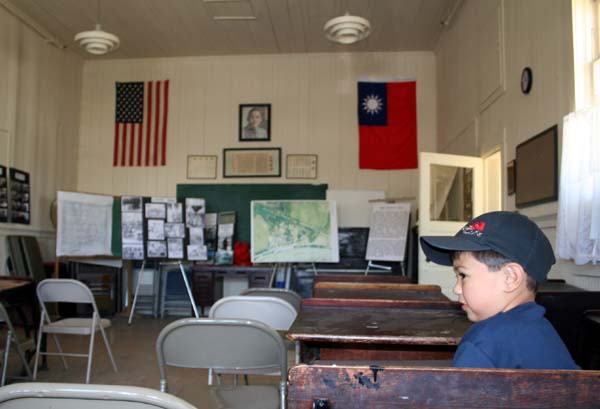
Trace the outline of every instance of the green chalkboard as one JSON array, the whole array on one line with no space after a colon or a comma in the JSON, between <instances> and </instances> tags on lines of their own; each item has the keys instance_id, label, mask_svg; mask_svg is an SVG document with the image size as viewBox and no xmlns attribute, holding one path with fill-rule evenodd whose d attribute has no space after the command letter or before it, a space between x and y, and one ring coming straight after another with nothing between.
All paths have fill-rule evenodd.
<instances>
[{"instance_id":1,"label":"green chalkboard","mask_svg":"<svg viewBox=\"0 0 600 409\"><path fill-rule=\"evenodd\" d=\"M113 256L121 257L122 255L121 215L121 198L115 198L113 203L112 216L112 230L111 251Z\"/></svg>"},{"instance_id":2,"label":"green chalkboard","mask_svg":"<svg viewBox=\"0 0 600 409\"><path fill-rule=\"evenodd\" d=\"M207 212L213 212L236 211L235 241L250 242L250 201L255 200L324 200L326 196L327 184L205 184L177 184L176 196L179 200L187 197L196 198L205 198Z\"/></svg>"}]
</instances>

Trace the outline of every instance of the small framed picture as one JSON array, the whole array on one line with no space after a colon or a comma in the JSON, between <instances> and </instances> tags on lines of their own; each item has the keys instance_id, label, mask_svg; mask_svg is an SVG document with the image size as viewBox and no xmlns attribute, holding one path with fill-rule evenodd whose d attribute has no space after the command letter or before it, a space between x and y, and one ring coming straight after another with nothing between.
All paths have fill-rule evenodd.
<instances>
[{"instance_id":1,"label":"small framed picture","mask_svg":"<svg viewBox=\"0 0 600 409\"><path fill-rule=\"evenodd\" d=\"M288 154L286 157L286 178L291 179L317 179L317 155L313 154Z\"/></svg>"},{"instance_id":2,"label":"small framed picture","mask_svg":"<svg viewBox=\"0 0 600 409\"><path fill-rule=\"evenodd\" d=\"M216 179L217 175L217 155L188 155L187 160L187 179Z\"/></svg>"},{"instance_id":3,"label":"small framed picture","mask_svg":"<svg viewBox=\"0 0 600 409\"><path fill-rule=\"evenodd\" d=\"M507 163L507 169L506 167L507 175L507 195L511 195L515 193L515 182L516 178L515 169L516 171L515 164L515 160L512 160Z\"/></svg>"},{"instance_id":4,"label":"small framed picture","mask_svg":"<svg viewBox=\"0 0 600 409\"><path fill-rule=\"evenodd\" d=\"M271 104L239 104L239 142L254 141L270 141L271 117Z\"/></svg>"}]
</instances>

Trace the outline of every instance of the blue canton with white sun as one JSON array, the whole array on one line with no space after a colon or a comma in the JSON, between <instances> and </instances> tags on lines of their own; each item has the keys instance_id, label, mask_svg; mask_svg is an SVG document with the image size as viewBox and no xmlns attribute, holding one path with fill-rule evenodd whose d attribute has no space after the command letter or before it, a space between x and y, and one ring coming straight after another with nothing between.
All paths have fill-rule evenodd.
<instances>
[{"instance_id":1,"label":"blue canton with white sun","mask_svg":"<svg viewBox=\"0 0 600 409\"><path fill-rule=\"evenodd\" d=\"M359 125L376 126L387 126L387 83L362 82L358 82L358 107Z\"/></svg>"}]
</instances>

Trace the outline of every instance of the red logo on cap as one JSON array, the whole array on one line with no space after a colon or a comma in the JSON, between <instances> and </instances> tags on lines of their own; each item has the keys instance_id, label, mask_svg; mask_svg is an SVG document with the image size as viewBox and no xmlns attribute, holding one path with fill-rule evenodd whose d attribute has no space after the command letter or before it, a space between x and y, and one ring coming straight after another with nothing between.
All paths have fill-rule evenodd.
<instances>
[{"instance_id":1,"label":"red logo on cap","mask_svg":"<svg viewBox=\"0 0 600 409\"><path fill-rule=\"evenodd\" d=\"M485 222L481 221L478 221L478 222L471 224L471 228L478 231L483 232L485 228Z\"/></svg>"}]
</instances>

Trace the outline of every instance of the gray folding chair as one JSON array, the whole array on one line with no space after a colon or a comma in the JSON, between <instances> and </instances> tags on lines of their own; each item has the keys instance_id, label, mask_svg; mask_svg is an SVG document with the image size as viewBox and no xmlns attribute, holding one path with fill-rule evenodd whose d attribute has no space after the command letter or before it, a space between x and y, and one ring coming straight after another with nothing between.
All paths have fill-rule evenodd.
<instances>
[{"instance_id":1,"label":"gray folding chair","mask_svg":"<svg viewBox=\"0 0 600 409\"><path fill-rule=\"evenodd\" d=\"M209 318L216 319L232 318L237 319L251 319L262 323L277 331L286 331L290 328L297 316L297 310L288 302L281 298L262 296L251 296L242 295L238 296L231 296L222 298L215 303L209 311ZM216 371L217 374L245 374L280 376L278 372L259 370L250 370L244 371L231 369L224 371ZM209 369L208 384L212 384L214 371ZM237 382L237 377L234 377L234 382ZM246 375L245 379L247 384L248 379ZM221 378L217 378L219 382Z\"/></svg>"},{"instance_id":2,"label":"gray folding chair","mask_svg":"<svg viewBox=\"0 0 600 409\"><path fill-rule=\"evenodd\" d=\"M228 319L208 319L187 318L176 321L166 326L159 334L156 345L157 357L160 374L160 389L163 393L168 391L166 366L192 368L214 368L218 370L234 369L276 371L280 373L279 386L272 385L232 386L211 386L210 402L202 402L205 408L250 408L253 402L261 409L285 409L287 364L287 355L285 345L277 332L262 323L250 320Z\"/></svg>"},{"instance_id":3,"label":"gray folding chair","mask_svg":"<svg viewBox=\"0 0 600 409\"><path fill-rule=\"evenodd\" d=\"M302 300L301 296L297 293L293 291L279 288L268 288L253 287L242 290L239 295L250 296L261 296L274 297L282 299L288 302L299 312L301 307Z\"/></svg>"},{"instance_id":4,"label":"gray folding chair","mask_svg":"<svg viewBox=\"0 0 600 409\"><path fill-rule=\"evenodd\" d=\"M96 331L100 331L115 373L117 368L105 331L110 325L110 320L101 318L98 311L93 295L88 287L79 281L70 279L46 279L39 283L37 289L37 296L40 303L41 315L37 343L33 377L34 381L37 376L38 360L40 355L60 355L65 370L68 368L64 356L77 357L85 357L88 361L86 375L86 383L90 383L90 376L92 361L95 335ZM92 318L65 318L52 322L45 303L55 303L57 302L89 304L92 308ZM63 353L56 334L82 335L90 337L89 350L87 354ZM51 334L55 342L58 352L41 352L41 342L43 333Z\"/></svg>"},{"instance_id":5,"label":"gray folding chair","mask_svg":"<svg viewBox=\"0 0 600 409\"><path fill-rule=\"evenodd\" d=\"M13 376L10 378L25 379L32 379L32 374L27 360L24 351L33 350L35 346L32 338L29 338L22 342L20 340L13 326L10 318L3 304L0 302L0 322L4 322L7 327L7 332L4 350L0 350L3 356L2 371L0 382L0 386L4 386L7 378L7 369L11 346L14 345L20 360L27 374L26 378L19 376Z\"/></svg>"},{"instance_id":6,"label":"gray folding chair","mask_svg":"<svg viewBox=\"0 0 600 409\"><path fill-rule=\"evenodd\" d=\"M90 409L187 409L196 409L194 406L177 397L148 388L129 386L107 385L99 385L91 384L87 385L63 383L42 383L33 382L14 384L0 388L0 409L25 409L48 408L77 409L83 408Z\"/></svg>"}]
</instances>

